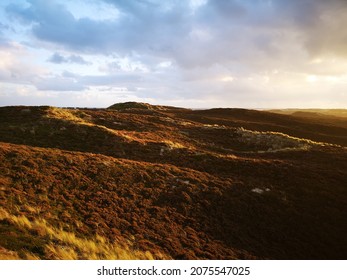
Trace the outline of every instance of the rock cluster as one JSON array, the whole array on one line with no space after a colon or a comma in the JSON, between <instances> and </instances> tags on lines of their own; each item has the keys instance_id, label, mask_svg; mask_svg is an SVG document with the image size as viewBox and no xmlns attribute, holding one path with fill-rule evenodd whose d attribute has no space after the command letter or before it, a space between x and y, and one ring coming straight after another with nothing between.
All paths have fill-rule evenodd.
<instances>
[{"instance_id":1,"label":"rock cluster","mask_svg":"<svg viewBox=\"0 0 347 280\"><path fill-rule=\"evenodd\" d=\"M238 140L244 143L248 143L257 147L262 147L266 151L271 152L288 149L305 149L309 147L311 143L307 140L289 136L285 134L281 133L273 132L264 132L248 130L241 127L236 129L236 132L239 136Z\"/></svg>"}]
</instances>

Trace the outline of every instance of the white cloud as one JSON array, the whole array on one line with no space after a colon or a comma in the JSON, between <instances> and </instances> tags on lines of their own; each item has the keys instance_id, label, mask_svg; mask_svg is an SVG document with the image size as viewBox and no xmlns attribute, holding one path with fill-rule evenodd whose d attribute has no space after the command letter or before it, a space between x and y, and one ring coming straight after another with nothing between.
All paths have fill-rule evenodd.
<instances>
[{"instance_id":1,"label":"white cloud","mask_svg":"<svg viewBox=\"0 0 347 280\"><path fill-rule=\"evenodd\" d=\"M346 23L347 2L341 0L325 1L321 0L235 1L214 1L210 0L170 1L141 0L127 1L106 0L102 1L90 0L65 1L22 0L2 2L0 9L1 20L0 25L0 83L9 83L20 88L28 86L26 94L54 93L55 102L68 102L87 104L81 99L94 97L97 104L106 104L100 98L109 101L112 93L147 100L157 100L167 104L185 104L191 107L225 106L264 107L309 106L314 105L347 107L347 101L344 94L347 90L346 79L347 74Z\"/></svg>"},{"instance_id":2,"label":"white cloud","mask_svg":"<svg viewBox=\"0 0 347 280\"><path fill-rule=\"evenodd\" d=\"M14 42L15 43L10 43L4 47L0 47L0 81L7 83L20 84L30 84L35 77L47 73L47 69L41 66L34 63L35 59L27 49L21 45Z\"/></svg>"},{"instance_id":3,"label":"white cloud","mask_svg":"<svg viewBox=\"0 0 347 280\"><path fill-rule=\"evenodd\" d=\"M41 91L56 91L60 92L69 91L82 91L88 88L74 79L64 77L54 76L56 77L42 78L38 79L35 83L36 88Z\"/></svg>"}]
</instances>

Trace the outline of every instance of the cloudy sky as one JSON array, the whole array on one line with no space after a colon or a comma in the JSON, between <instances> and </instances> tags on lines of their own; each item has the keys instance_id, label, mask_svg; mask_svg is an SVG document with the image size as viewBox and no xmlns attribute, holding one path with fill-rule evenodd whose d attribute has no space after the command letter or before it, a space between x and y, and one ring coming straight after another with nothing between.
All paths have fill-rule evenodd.
<instances>
[{"instance_id":1,"label":"cloudy sky","mask_svg":"<svg viewBox=\"0 0 347 280\"><path fill-rule=\"evenodd\" d=\"M0 106L11 105L40 105L94 107L105 107L117 102L136 101L195 108L222 107L266 108L347 108L347 0L125 0L0 0Z\"/></svg>"}]
</instances>

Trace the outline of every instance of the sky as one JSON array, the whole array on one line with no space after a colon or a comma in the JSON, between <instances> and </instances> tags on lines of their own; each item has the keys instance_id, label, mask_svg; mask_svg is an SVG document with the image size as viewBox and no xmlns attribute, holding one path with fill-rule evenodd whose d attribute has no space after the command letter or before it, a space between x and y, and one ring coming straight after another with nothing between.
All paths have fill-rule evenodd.
<instances>
[{"instance_id":1,"label":"sky","mask_svg":"<svg viewBox=\"0 0 347 280\"><path fill-rule=\"evenodd\" d=\"M47 105L65 107L107 107L117 102L134 101L191 108L231 107L252 108L347 108L347 0L341 0L155 0L0 0L0 106L17 105Z\"/></svg>"}]
</instances>

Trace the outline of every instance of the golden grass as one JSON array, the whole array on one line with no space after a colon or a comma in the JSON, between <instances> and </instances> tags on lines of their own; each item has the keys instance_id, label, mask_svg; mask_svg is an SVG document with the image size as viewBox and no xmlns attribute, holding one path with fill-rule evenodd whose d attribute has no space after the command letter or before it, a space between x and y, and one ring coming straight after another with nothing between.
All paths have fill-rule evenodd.
<instances>
[{"instance_id":1,"label":"golden grass","mask_svg":"<svg viewBox=\"0 0 347 280\"><path fill-rule=\"evenodd\" d=\"M16 260L20 258L16 252L8 250L2 247L0 247L0 260Z\"/></svg>"},{"instance_id":2,"label":"golden grass","mask_svg":"<svg viewBox=\"0 0 347 280\"><path fill-rule=\"evenodd\" d=\"M180 149L185 148L185 146L177 142L175 142L168 140L166 140L161 143L164 143L169 146L170 149Z\"/></svg>"},{"instance_id":3,"label":"golden grass","mask_svg":"<svg viewBox=\"0 0 347 280\"><path fill-rule=\"evenodd\" d=\"M79 110L65 109L53 107L50 107L48 111L47 116L50 118L55 118L74 123L77 123L82 126L94 127L103 131L119 137L121 137L126 141L139 141L130 135L122 131L114 130L102 125L95 124L74 114L72 113L77 112Z\"/></svg>"},{"instance_id":4,"label":"golden grass","mask_svg":"<svg viewBox=\"0 0 347 280\"><path fill-rule=\"evenodd\" d=\"M66 120L69 121L80 123L85 123L85 120L71 113L71 110L63 109L62 108L50 107L47 113L48 118L49 117Z\"/></svg>"},{"instance_id":5,"label":"golden grass","mask_svg":"<svg viewBox=\"0 0 347 280\"><path fill-rule=\"evenodd\" d=\"M97 235L92 239L81 238L76 236L74 232L69 232L54 227L50 225L43 219L33 219L31 222L26 216L16 216L9 213L4 209L0 207L0 220L5 220L23 229L28 229L37 236L43 237L49 240L45 246L44 250L45 254L42 258L47 259L69 260L86 259L98 260L113 259L131 260L134 259L154 259L154 256L149 252L144 252L131 249L129 245L112 243L107 241L104 237ZM40 256L31 252L23 252L24 258L29 259L40 259ZM5 254L0 252L0 259L7 259L11 257L14 259L19 259L18 254ZM160 258L164 258L165 255L157 254L156 257Z\"/></svg>"}]
</instances>

